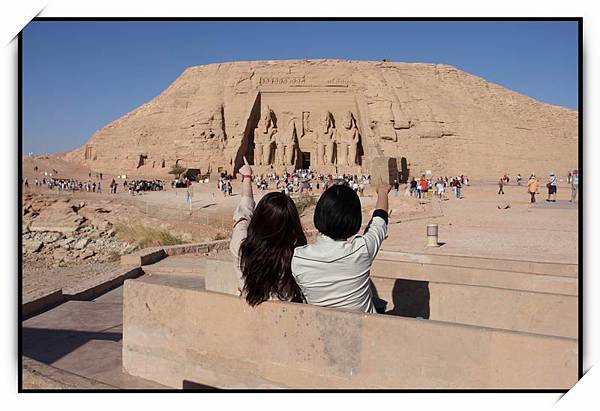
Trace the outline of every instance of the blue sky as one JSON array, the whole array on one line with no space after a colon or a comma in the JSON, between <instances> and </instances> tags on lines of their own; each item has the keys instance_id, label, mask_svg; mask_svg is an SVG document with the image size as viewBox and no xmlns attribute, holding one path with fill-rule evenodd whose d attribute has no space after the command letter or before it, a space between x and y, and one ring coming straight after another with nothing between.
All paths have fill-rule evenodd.
<instances>
[{"instance_id":1,"label":"blue sky","mask_svg":"<svg viewBox=\"0 0 600 411\"><path fill-rule=\"evenodd\" d=\"M84 144L96 130L156 96L178 77L186 67L224 61L276 59L331 58L361 60L382 60L448 64L544 102L577 109L578 93L577 22L343 22L288 22L282 21L250 22L65 22L35 21L26 26L23 35L23 152L45 153L69 150Z\"/></svg>"}]
</instances>

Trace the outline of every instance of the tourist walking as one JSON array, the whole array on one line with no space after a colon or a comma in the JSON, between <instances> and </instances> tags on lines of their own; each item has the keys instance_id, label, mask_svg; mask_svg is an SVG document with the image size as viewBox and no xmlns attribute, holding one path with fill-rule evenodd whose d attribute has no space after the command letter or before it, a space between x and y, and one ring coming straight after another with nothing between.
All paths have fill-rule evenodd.
<instances>
[{"instance_id":1,"label":"tourist walking","mask_svg":"<svg viewBox=\"0 0 600 411\"><path fill-rule=\"evenodd\" d=\"M537 192L538 188L538 181L535 175L531 174L527 184L528 188L528 191L530 195L530 203L535 203L536 201L535 196Z\"/></svg>"},{"instance_id":2,"label":"tourist walking","mask_svg":"<svg viewBox=\"0 0 600 411\"><path fill-rule=\"evenodd\" d=\"M456 178L455 181L456 197L457 199L461 199L461 191L462 185L460 179Z\"/></svg>"},{"instance_id":3,"label":"tourist walking","mask_svg":"<svg viewBox=\"0 0 600 411\"><path fill-rule=\"evenodd\" d=\"M578 184L579 180L578 175L578 170L573 170L573 174L571 176L571 180L570 184L571 186L571 197L570 202L575 202L577 197L578 191Z\"/></svg>"},{"instance_id":4,"label":"tourist walking","mask_svg":"<svg viewBox=\"0 0 600 411\"><path fill-rule=\"evenodd\" d=\"M418 190L418 198L424 198L425 194L427 191L427 185L428 187L427 180L426 182L424 175L419 183Z\"/></svg>"},{"instance_id":5,"label":"tourist walking","mask_svg":"<svg viewBox=\"0 0 600 411\"><path fill-rule=\"evenodd\" d=\"M521 173L517 174L516 179L518 187L519 186L521 186L522 176L519 174Z\"/></svg>"},{"instance_id":6,"label":"tourist walking","mask_svg":"<svg viewBox=\"0 0 600 411\"><path fill-rule=\"evenodd\" d=\"M545 201L552 202L556 202L557 190L557 188L558 182L554 172L550 172L548 181L547 185L548 191L548 197Z\"/></svg>"},{"instance_id":7,"label":"tourist walking","mask_svg":"<svg viewBox=\"0 0 600 411\"><path fill-rule=\"evenodd\" d=\"M411 196L415 196L418 190L418 184L416 178L412 178L414 179L410 182L410 194Z\"/></svg>"},{"instance_id":8,"label":"tourist walking","mask_svg":"<svg viewBox=\"0 0 600 411\"><path fill-rule=\"evenodd\" d=\"M503 190L505 179L505 177L501 177L498 182L499 189L498 191L498 195L502 194L503 196L504 194L504 190Z\"/></svg>"},{"instance_id":9,"label":"tourist walking","mask_svg":"<svg viewBox=\"0 0 600 411\"><path fill-rule=\"evenodd\" d=\"M399 184L397 180L394 180L393 186L394 188L394 196L397 197L399 196Z\"/></svg>"}]
</instances>

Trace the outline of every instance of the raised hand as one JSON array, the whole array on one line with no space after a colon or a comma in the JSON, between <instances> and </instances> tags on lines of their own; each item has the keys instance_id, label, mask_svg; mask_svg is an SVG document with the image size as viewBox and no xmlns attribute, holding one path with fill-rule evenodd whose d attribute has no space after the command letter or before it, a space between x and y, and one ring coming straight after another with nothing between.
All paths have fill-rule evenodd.
<instances>
[{"instance_id":1,"label":"raised hand","mask_svg":"<svg viewBox=\"0 0 600 411\"><path fill-rule=\"evenodd\" d=\"M241 173L243 175L252 175L253 172L251 167L248 162L245 156L243 157L244 163L244 164L241 168L240 166L239 173Z\"/></svg>"}]
</instances>

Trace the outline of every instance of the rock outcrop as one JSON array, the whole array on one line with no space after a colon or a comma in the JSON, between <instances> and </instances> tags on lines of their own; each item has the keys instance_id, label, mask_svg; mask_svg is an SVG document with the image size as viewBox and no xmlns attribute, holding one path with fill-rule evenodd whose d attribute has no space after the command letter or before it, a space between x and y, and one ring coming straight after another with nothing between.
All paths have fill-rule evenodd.
<instances>
[{"instance_id":1,"label":"rock outcrop","mask_svg":"<svg viewBox=\"0 0 600 411\"><path fill-rule=\"evenodd\" d=\"M577 167L578 112L542 103L447 65L329 60L290 60L223 63L189 68L160 95L94 133L87 144L65 156L68 160L82 162L94 171L146 175L164 175L175 165L200 169L202 173L229 172L241 165L243 155L256 165L257 172L278 171L309 167L324 172L370 172L370 159L382 155L395 157L411 175L419 175L429 170L435 175L466 174L474 178L495 178L505 173L544 173L550 170L566 171Z\"/></svg>"},{"instance_id":2,"label":"rock outcrop","mask_svg":"<svg viewBox=\"0 0 600 411\"><path fill-rule=\"evenodd\" d=\"M97 214L103 214L99 208L88 210L85 203L68 199L50 199L38 194L25 194L23 198L23 232L22 237L23 245L22 249L25 262L43 263L47 267L65 266L80 263L85 260L96 262L102 262L113 261L123 254L133 251L137 247L118 239L112 223Z\"/></svg>"}]
</instances>

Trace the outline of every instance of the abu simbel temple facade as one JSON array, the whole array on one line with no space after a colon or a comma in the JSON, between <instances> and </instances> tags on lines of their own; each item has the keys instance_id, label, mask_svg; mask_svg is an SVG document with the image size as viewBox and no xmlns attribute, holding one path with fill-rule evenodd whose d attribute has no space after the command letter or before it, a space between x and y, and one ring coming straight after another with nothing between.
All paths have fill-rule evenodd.
<instances>
[{"instance_id":1,"label":"abu simbel temple facade","mask_svg":"<svg viewBox=\"0 0 600 411\"><path fill-rule=\"evenodd\" d=\"M188 68L160 95L94 133L85 146L67 154L67 159L83 163L95 171L164 177L173 166L200 169L201 173L236 172L246 156L257 174L307 168L325 173L369 173L371 159L381 156L396 157L405 174L418 175L425 173L436 175L466 174L474 178L494 178L501 173L564 171L577 167L578 112L542 103L446 65L326 60L295 60L222 63Z\"/></svg>"}]
</instances>

